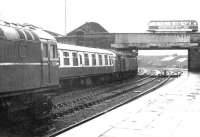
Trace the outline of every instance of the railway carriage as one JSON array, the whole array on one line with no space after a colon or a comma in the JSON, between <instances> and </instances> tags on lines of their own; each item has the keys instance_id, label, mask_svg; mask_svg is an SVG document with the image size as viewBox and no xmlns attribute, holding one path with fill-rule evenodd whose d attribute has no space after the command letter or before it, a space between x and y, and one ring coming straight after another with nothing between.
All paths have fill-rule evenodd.
<instances>
[{"instance_id":1,"label":"railway carriage","mask_svg":"<svg viewBox=\"0 0 200 137\"><path fill-rule=\"evenodd\" d=\"M102 49L85 47L58 43L58 50L60 61L60 80L61 84L69 87L73 85L74 83L78 84L87 85L91 85L94 81L98 82L102 80L103 82L107 77L107 75L113 74L114 70L114 60L116 56L112 51Z\"/></svg>"},{"instance_id":2,"label":"railway carriage","mask_svg":"<svg viewBox=\"0 0 200 137\"><path fill-rule=\"evenodd\" d=\"M96 84L106 83L132 76L137 74L137 63L136 54L131 52L130 53L96 48L92 48L80 46L58 43L54 37L41 29L30 25L22 25L9 23L0 21L0 110L0 118L5 116L9 119L18 119L18 117L23 112L28 112L25 114L30 114L35 117L40 117L49 112L52 106L52 100L49 98L48 93L56 92L56 90L50 90L61 86L70 89L71 87L90 86Z\"/></svg>"},{"instance_id":3,"label":"railway carriage","mask_svg":"<svg viewBox=\"0 0 200 137\"><path fill-rule=\"evenodd\" d=\"M80 85L92 85L94 81L98 83L104 82L108 82L116 78L120 79L123 74L137 73L137 64L136 55L133 53L120 52L112 50L108 50L96 48L92 48L59 43L58 44L55 38L41 29L35 27L29 26L23 26L14 24L3 23L1 21L0 30L0 73L1 71L0 80L0 94L7 96L12 96L12 94L21 94L24 92L28 93L34 91L48 89L59 86L61 84L62 86L69 87L74 86L74 82Z\"/></svg>"}]
</instances>

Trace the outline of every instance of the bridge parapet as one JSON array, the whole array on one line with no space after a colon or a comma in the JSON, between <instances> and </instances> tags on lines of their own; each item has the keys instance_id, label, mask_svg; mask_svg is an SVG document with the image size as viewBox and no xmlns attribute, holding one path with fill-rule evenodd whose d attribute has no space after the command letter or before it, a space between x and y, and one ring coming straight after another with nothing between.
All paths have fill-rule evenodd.
<instances>
[{"instance_id":1,"label":"bridge parapet","mask_svg":"<svg viewBox=\"0 0 200 137\"><path fill-rule=\"evenodd\" d=\"M171 43L180 42L190 42L190 34L184 33L131 33L129 34L116 34L115 37L115 43L166 43L173 42Z\"/></svg>"},{"instance_id":2,"label":"bridge parapet","mask_svg":"<svg viewBox=\"0 0 200 137\"><path fill-rule=\"evenodd\" d=\"M110 47L119 48L177 48L188 48L196 46L198 46L198 43L200 43L200 33L190 33L179 32L175 33L123 33L115 34L115 43L110 45L112 46Z\"/></svg>"}]
</instances>

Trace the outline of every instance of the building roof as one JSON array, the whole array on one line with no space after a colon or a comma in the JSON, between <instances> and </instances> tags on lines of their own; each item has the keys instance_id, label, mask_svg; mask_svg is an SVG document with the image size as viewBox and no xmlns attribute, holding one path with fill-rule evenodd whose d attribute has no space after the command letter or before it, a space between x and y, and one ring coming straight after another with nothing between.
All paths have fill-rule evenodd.
<instances>
[{"instance_id":1,"label":"building roof","mask_svg":"<svg viewBox=\"0 0 200 137\"><path fill-rule=\"evenodd\" d=\"M44 31L55 37L63 37L63 35L59 34L58 33L47 30L42 30Z\"/></svg>"},{"instance_id":2,"label":"building roof","mask_svg":"<svg viewBox=\"0 0 200 137\"><path fill-rule=\"evenodd\" d=\"M68 33L67 36L78 35L89 34L104 33L108 33L108 31L99 24L95 22L86 22L86 23L82 25L74 30Z\"/></svg>"}]
</instances>

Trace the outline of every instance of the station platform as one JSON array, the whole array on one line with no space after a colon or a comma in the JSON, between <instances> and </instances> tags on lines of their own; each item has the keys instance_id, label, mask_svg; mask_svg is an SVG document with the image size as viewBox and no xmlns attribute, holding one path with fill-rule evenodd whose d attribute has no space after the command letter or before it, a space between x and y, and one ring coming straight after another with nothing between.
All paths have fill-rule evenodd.
<instances>
[{"instance_id":1,"label":"station platform","mask_svg":"<svg viewBox=\"0 0 200 137\"><path fill-rule=\"evenodd\" d=\"M187 73L185 72L182 76L155 91L148 94L130 103L120 107L99 117L79 126L61 134L57 137L200 137L200 77L200 73Z\"/></svg>"}]
</instances>

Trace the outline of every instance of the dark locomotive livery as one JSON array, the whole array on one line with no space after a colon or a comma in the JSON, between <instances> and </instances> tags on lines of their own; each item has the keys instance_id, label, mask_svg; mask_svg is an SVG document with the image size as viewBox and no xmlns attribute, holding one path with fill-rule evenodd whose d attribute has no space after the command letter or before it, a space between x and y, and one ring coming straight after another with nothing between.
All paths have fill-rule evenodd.
<instances>
[{"instance_id":1,"label":"dark locomotive livery","mask_svg":"<svg viewBox=\"0 0 200 137\"><path fill-rule=\"evenodd\" d=\"M32 89L37 89L47 87L55 86L59 84L58 78L58 68L57 45L55 38L39 29L29 29L16 27L3 26L3 24L0 28L0 69L1 74L0 75L0 93L7 95L6 93L15 93L18 91L24 91Z\"/></svg>"},{"instance_id":2,"label":"dark locomotive livery","mask_svg":"<svg viewBox=\"0 0 200 137\"><path fill-rule=\"evenodd\" d=\"M22 25L10 24L5 22L1 22L0 25L0 93L0 109L3 110L9 111L13 109L17 110L24 109L24 107L20 107L20 101L23 105L28 104L35 104L30 101L36 100L37 103L42 103L40 94L39 97L39 101L37 100L38 96L32 97L36 92L47 91L61 86L66 88L70 88L78 85L89 86L98 83L102 83L124 78L129 76L133 76L137 74L137 51L133 52L124 52L94 48L84 47L73 45L58 43L54 37L48 33L39 28L28 25L24 26Z\"/></svg>"}]
</instances>

